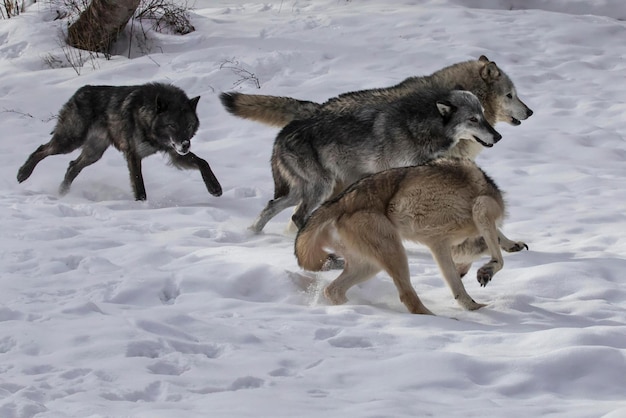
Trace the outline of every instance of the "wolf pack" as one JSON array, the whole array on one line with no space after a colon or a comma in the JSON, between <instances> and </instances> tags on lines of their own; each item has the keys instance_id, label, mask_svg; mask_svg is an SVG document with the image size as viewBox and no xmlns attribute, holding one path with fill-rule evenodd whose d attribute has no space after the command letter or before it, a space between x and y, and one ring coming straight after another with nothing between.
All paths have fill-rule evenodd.
<instances>
[{"instance_id":1,"label":"wolf pack","mask_svg":"<svg viewBox=\"0 0 626 418\"><path fill-rule=\"evenodd\" d=\"M474 161L483 148L491 148L503 137L492 127L499 122L518 125L534 113L520 99L511 78L494 62L482 55L479 59L455 63L426 76L409 77L395 86L344 93L320 103L288 97L227 92L219 94L222 105L234 116L281 128L274 142L270 161L275 193L249 228L255 233L261 233L268 221L287 208L294 208L290 227L297 229L294 250L299 267L309 271L342 270L338 277L323 289L326 299L333 304L346 303L348 289L384 271L391 277L407 310L416 314L433 314L419 298L412 284L404 239L427 246L455 300L465 309L474 310L484 307L468 294L462 281L474 261L487 254L489 261L477 270L477 281L485 287L503 266L502 252L517 252L528 248L525 242L508 239L500 229L506 210L502 193L494 181ZM190 151L191 141L200 126L196 110L200 97L189 98L182 89L162 82L133 86L83 86L62 106L50 141L38 147L18 170L17 179L20 183L29 178L39 162L48 156L81 150L79 156L70 163L58 192L65 194L82 169L98 161L111 144L125 156L135 200L147 199L141 168L142 159L157 152L165 153L176 168L198 170L210 195L221 196L222 188L208 162Z\"/></svg>"}]
</instances>

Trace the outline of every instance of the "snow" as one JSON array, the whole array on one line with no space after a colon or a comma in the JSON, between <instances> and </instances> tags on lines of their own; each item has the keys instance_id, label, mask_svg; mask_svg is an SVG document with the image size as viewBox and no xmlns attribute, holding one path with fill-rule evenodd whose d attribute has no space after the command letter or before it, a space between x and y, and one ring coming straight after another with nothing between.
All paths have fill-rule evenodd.
<instances>
[{"instance_id":1,"label":"snow","mask_svg":"<svg viewBox=\"0 0 626 418\"><path fill-rule=\"evenodd\" d=\"M0 21L0 289L0 417L371 417L626 417L626 165L626 3L620 0L503 0L345 1L341 0L253 1L197 1L192 16L196 31L185 36L151 35L149 56L88 60L78 76L72 67L49 68L45 57L63 58L55 9L39 1L17 18ZM413 316L401 305L392 282L384 273L350 291L348 304L330 307L320 292L339 272L304 273L293 256L293 236L284 231L291 210L272 220L260 236L246 230L274 192L268 159L277 129L233 117L222 108L217 95L223 91L278 95L321 101L345 91L391 85L409 76L427 74L452 63L478 58L482 53L495 61L515 82L520 96L536 113L518 127L496 125L505 138L477 160L506 193L510 213L503 230L511 239L527 241L531 251L505 255L505 267L485 289L475 279L476 263L464 281L470 295L489 306L471 313L457 306L426 248L407 244L413 285L436 317ZM209 196L198 172L174 170L161 155L143 160L148 201L134 202L123 157L114 149L78 176L69 194L60 198L56 190L73 155L47 157L24 184L16 183L16 172L36 146L48 141L59 107L83 84L137 84L152 81L170 82L201 98L198 109L201 127L192 144L193 152L208 160L225 190L220 198ZM232 66L249 71L248 79L232 71Z\"/></svg>"}]
</instances>

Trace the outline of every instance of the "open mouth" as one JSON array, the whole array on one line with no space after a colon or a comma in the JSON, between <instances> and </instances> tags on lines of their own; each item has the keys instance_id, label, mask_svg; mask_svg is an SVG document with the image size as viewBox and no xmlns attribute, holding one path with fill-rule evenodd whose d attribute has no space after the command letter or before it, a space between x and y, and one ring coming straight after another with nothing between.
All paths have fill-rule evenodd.
<instances>
[{"instance_id":1,"label":"open mouth","mask_svg":"<svg viewBox=\"0 0 626 418\"><path fill-rule=\"evenodd\" d=\"M173 141L171 141L171 145L174 149L179 155L185 155L189 153L190 148L191 147L180 144L179 144Z\"/></svg>"},{"instance_id":2,"label":"open mouth","mask_svg":"<svg viewBox=\"0 0 626 418\"><path fill-rule=\"evenodd\" d=\"M477 136L473 135L473 139L485 147L489 147L487 148L493 147L494 144L490 144L483 141L479 138Z\"/></svg>"},{"instance_id":3,"label":"open mouth","mask_svg":"<svg viewBox=\"0 0 626 418\"><path fill-rule=\"evenodd\" d=\"M175 147L175 151L180 155L185 155L189 153L189 149L187 148L185 148Z\"/></svg>"}]
</instances>

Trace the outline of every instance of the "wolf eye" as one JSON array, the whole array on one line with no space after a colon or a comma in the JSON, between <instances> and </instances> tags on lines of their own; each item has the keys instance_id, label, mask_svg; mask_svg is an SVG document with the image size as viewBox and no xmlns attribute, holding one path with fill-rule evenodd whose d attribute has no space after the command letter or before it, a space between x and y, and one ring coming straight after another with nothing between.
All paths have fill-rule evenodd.
<instances>
[{"instance_id":1,"label":"wolf eye","mask_svg":"<svg viewBox=\"0 0 626 418\"><path fill-rule=\"evenodd\" d=\"M475 123L478 122L478 118L474 116L473 116L469 118L469 122L470 121Z\"/></svg>"},{"instance_id":2,"label":"wolf eye","mask_svg":"<svg viewBox=\"0 0 626 418\"><path fill-rule=\"evenodd\" d=\"M512 99L513 97L512 93L510 93L506 95L507 98Z\"/></svg>"}]
</instances>

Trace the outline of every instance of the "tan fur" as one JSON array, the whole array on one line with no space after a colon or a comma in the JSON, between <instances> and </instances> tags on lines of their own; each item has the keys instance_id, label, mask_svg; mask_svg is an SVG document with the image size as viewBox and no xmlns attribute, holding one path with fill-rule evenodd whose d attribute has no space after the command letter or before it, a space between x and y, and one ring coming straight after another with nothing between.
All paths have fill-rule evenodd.
<instances>
[{"instance_id":1,"label":"tan fur","mask_svg":"<svg viewBox=\"0 0 626 418\"><path fill-rule=\"evenodd\" d=\"M222 102L229 112L239 117L263 123L270 126L283 127L293 120L307 118L314 116L319 111L320 105L315 103L282 96L254 95L232 92L230 93L222 93L221 98Z\"/></svg>"},{"instance_id":2,"label":"tan fur","mask_svg":"<svg viewBox=\"0 0 626 418\"><path fill-rule=\"evenodd\" d=\"M483 55L477 60L464 61L443 68L427 76L410 77L395 86L344 93L321 104L289 97L265 95L252 95L237 93L224 93L223 101L228 111L237 116L270 125L282 127L295 119L308 119L323 110L334 113L353 110L360 106L390 102L426 87L430 88L436 85L444 88L469 90L477 96L483 105L486 118L491 125L501 122L511 122L511 116L502 112L499 96L507 93L498 89L512 83L508 77L496 64ZM500 80L506 81L503 86L496 86Z\"/></svg>"},{"instance_id":3,"label":"tan fur","mask_svg":"<svg viewBox=\"0 0 626 418\"><path fill-rule=\"evenodd\" d=\"M499 247L497 226L505 215L505 205L501 194L496 185L470 159L440 159L427 165L392 169L369 176L357 182L336 198L325 203L313 213L298 234L295 245L295 254L301 267L311 271L320 271L328 254L333 252L345 258L344 271L323 291L331 303L340 304L347 301L346 293L349 288L372 277L383 269L389 274L398 290L400 298L410 312L418 314L433 314L422 303L411 284L407 256L402 243L403 239L421 243L429 248L457 302L466 309L473 310L485 306L474 301L465 290L461 278L467 271L472 262L485 252L491 255L491 260L478 270L477 279L484 286L503 265L503 258Z\"/></svg>"}]
</instances>

